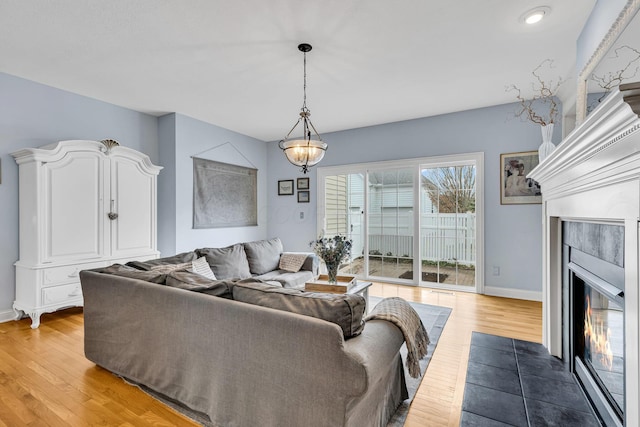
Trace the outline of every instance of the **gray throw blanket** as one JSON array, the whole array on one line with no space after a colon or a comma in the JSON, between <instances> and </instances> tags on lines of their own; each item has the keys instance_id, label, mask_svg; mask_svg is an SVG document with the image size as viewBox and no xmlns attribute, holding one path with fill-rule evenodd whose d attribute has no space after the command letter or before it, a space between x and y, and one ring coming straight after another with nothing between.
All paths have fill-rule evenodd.
<instances>
[{"instance_id":1,"label":"gray throw blanket","mask_svg":"<svg viewBox=\"0 0 640 427\"><path fill-rule=\"evenodd\" d=\"M407 356L406 365L410 375L414 378L420 377L421 373L419 361L427 355L427 348L430 341L426 330L419 316L406 300L398 297L386 298L379 302L365 320L386 320L391 322L397 326L403 333L407 349Z\"/></svg>"}]
</instances>

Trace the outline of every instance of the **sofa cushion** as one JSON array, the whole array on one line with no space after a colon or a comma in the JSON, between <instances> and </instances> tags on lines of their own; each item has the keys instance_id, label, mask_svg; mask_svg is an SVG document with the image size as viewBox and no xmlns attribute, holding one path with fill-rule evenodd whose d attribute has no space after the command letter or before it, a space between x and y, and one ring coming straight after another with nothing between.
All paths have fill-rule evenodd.
<instances>
[{"instance_id":1,"label":"sofa cushion","mask_svg":"<svg viewBox=\"0 0 640 427\"><path fill-rule=\"evenodd\" d=\"M149 271L141 270L131 267L119 264L115 264L110 266L93 270L103 273L137 279L159 284L165 284L166 274L167 273L159 271Z\"/></svg>"},{"instance_id":2,"label":"sofa cushion","mask_svg":"<svg viewBox=\"0 0 640 427\"><path fill-rule=\"evenodd\" d=\"M307 254L299 253L282 253L280 259L278 267L279 269L294 273L299 271L305 262L307 258Z\"/></svg>"},{"instance_id":3,"label":"sofa cushion","mask_svg":"<svg viewBox=\"0 0 640 427\"><path fill-rule=\"evenodd\" d=\"M181 264L193 261L198 257L194 251L182 253L168 257L161 258L145 261L132 261L127 263L126 265L132 267L142 270L151 270L152 267L161 265L172 264Z\"/></svg>"},{"instance_id":4,"label":"sofa cushion","mask_svg":"<svg viewBox=\"0 0 640 427\"><path fill-rule=\"evenodd\" d=\"M243 244L236 244L225 248L203 248L196 251L199 256L204 256L211 267L217 279L230 279L235 278L244 279L252 276L249 267Z\"/></svg>"},{"instance_id":5,"label":"sofa cushion","mask_svg":"<svg viewBox=\"0 0 640 427\"><path fill-rule=\"evenodd\" d=\"M244 243L244 247L248 263L252 274L257 275L263 274L273 270L278 269L278 265L280 261L280 256L283 251L283 246L281 241L278 237L273 239L256 241Z\"/></svg>"},{"instance_id":6,"label":"sofa cushion","mask_svg":"<svg viewBox=\"0 0 640 427\"><path fill-rule=\"evenodd\" d=\"M318 318L334 323L341 327L345 338L349 338L359 335L365 326L363 320L366 303L364 296L353 294L337 294L305 292L298 290L273 287L258 283L235 284L232 291L234 300L286 311Z\"/></svg>"},{"instance_id":7,"label":"sofa cushion","mask_svg":"<svg viewBox=\"0 0 640 427\"><path fill-rule=\"evenodd\" d=\"M226 281L211 280L199 274L188 271L174 271L166 275L166 285L172 287L208 294L210 295L231 298L230 288Z\"/></svg>"}]
</instances>

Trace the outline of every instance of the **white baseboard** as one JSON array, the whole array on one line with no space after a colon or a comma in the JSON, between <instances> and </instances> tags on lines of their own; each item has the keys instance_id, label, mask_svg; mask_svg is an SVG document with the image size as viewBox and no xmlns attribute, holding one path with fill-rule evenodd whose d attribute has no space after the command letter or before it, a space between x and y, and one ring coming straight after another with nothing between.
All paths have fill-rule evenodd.
<instances>
[{"instance_id":1,"label":"white baseboard","mask_svg":"<svg viewBox=\"0 0 640 427\"><path fill-rule=\"evenodd\" d=\"M7 322L11 320L15 320L16 318L16 313L12 310L7 310L5 311L0 311L0 323Z\"/></svg>"},{"instance_id":2,"label":"white baseboard","mask_svg":"<svg viewBox=\"0 0 640 427\"><path fill-rule=\"evenodd\" d=\"M484 286L484 294L486 295L502 297L518 299L535 301L542 302L542 292L522 290L510 288Z\"/></svg>"}]
</instances>

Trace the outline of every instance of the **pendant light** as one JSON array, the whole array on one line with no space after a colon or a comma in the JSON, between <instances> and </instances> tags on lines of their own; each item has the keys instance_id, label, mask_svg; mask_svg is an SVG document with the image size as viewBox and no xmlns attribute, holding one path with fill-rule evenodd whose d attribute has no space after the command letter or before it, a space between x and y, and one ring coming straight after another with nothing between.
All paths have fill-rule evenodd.
<instances>
[{"instance_id":1,"label":"pendant light","mask_svg":"<svg viewBox=\"0 0 640 427\"><path fill-rule=\"evenodd\" d=\"M300 114L300 117L286 136L279 142L279 146L283 151L289 162L301 168L304 174L308 173L308 168L320 162L324 156L327 146L323 141L310 120L310 111L306 105L306 53L312 50L312 45L304 43L298 46L298 50L304 53L304 74L303 97L303 103ZM288 138L300 123L302 123L303 137L300 139L289 140ZM316 138L312 140L312 131Z\"/></svg>"}]
</instances>

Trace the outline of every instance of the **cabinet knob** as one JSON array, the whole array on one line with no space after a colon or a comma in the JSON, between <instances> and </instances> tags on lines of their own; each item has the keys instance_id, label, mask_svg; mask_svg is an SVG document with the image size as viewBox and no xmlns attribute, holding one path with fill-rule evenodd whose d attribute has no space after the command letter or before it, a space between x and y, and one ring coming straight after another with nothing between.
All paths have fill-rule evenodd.
<instances>
[{"instance_id":1,"label":"cabinet knob","mask_svg":"<svg viewBox=\"0 0 640 427\"><path fill-rule=\"evenodd\" d=\"M109 219L113 221L114 220L118 218L118 214L114 212L114 208L115 202L112 198L110 201L110 211L108 214Z\"/></svg>"}]
</instances>

